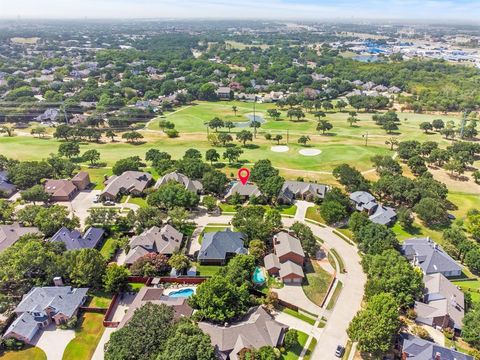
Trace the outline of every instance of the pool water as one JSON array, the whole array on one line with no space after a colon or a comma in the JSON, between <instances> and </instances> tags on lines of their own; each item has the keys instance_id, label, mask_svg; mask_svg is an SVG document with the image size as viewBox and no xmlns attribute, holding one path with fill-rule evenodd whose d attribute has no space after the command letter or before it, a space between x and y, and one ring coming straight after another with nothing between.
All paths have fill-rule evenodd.
<instances>
[{"instance_id":1,"label":"pool water","mask_svg":"<svg viewBox=\"0 0 480 360\"><path fill-rule=\"evenodd\" d=\"M179 297L190 297L194 294L194 290L190 288L185 288L187 289L183 289L171 292L167 295L170 297L178 298Z\"/></svg>"},{"instance_id":2,"label":"pool water","mask_svg":"<svg viewBox=\"0 0 480 360\"><path fill-rule=\"evenodd\" d=\"M260 267L256 267L254 273L253 272L253 277L252 279L255 284L261 284L265 283L266 279L264 274L261 268Z\"/></svg>"}]
</instances>

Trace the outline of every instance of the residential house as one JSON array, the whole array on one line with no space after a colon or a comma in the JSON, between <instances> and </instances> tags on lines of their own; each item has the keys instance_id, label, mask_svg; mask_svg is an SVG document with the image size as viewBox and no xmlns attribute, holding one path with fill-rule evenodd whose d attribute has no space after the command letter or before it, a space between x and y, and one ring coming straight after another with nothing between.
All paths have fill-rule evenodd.
<instances>
[{"instance_id":1,"label":"residential house","mask_svg":"<svg viewBox=\"0 0 480 360\"><path fill-rule=\"evenodd\" d=\"M461 290L440 273L424 276L424 285L425 283L423 302L415 301L415 309L417 316L416 321L433 327L448 328L454 329L460 331L462 327L465 308L464 294Z\"/></svg>"},{"instance_id":2,"label":"residential house","mask_svg":"<svg viewBox=\"0 0 480 360\"><path fill-rule=\"evenodd\" d=\"M303 267L305 256L300 240L286 232L278 232L273 238L274 253L265 256L264 261L265 268L270 275L280 277L284 283L289 283L298 284L302 282L304 277Z\"/></svg>"},{"instance_id":3,"label":"residential house","mask_svg":"<svg viewBox=\"0 0 480 360\"><path fill-rule=\"evenodd\" d=\"M296 199L300 199L309 201L313 201L316 199L323 199L328 189L328 186L321 184L311 183L298 181L294 181L286 180L283 185L281 190L278 196L278 201L285 203L292 203Z\"/></svg>"},{"instance_id":4,"label":"residential house","mask_svg":"<svg viewBox=\"0 0 480 360\"><path fill-rule=\"evenodd\" d=\"M96 248L104 236L105 232L103 229L100 228L90 227L83 236L79 231L75 230L70 230L65 227L61 227L52 237L49 241L52 242L61 242L65 244L67 250L73 250L89 248L90 249Z\"/></svg>"},{"instance_id":5,"label":"residential house","mask_svg":"<svg viewBox=\"0 0 480 360\"><path fill-rule=\"evenodd\" d=\"M187 177L187 176L176 171L174 171L165 175L156 182L154 188L157 189L161 186L166 184L171 181L178 183L184 186L188 190L197 194L203 192L203 186L201 182L197 180L193 180Z\"/></svg>"},{"instance_id":6,"label":"residential house","mask_svg":"<svg viewBox=\"0 0 480 360\"><path fill-rule=\"evenodd\" d=\"M447 277L461 276L462 270L460 266L434 242L429 238L413 238L405 240L401 247L401 253L410 261L421 269L425 275L429 275L439 273Z\"/></svg>"},{"instance_id":7,"label":"residential house","mask_svg":"<svg viewBox=\"0 0 480 360\"><path fill-rule=\"evenodd\" d=\"M232 96L232 89L231 91L230 87L224 87L222 86L218 88L216 92L217 96L220 100L230 100Z\"/></svg>"},{"instance_id":8,"label":"residential house","mask_svg":"<svg viewBox=\"0 0 480 360\"><path fill-rule=\"evenodd\" d=\"M127 171L119 176L115 175L110 176L105 182L106 187L100 195L101 199L115 201L122 195L131 195L140 196L151 183L152 181L152 177L150 173L135 171Z\"/></svg>"},{"instance_id":9,"label":"residential house","mask_svg":"<svg viewBox=\"0 0 480 360\"><path fill-rule=\"evenodd\" d=\"M119 325L118 326L119 329L126 325L134 315L135 311L147 303L152 303L158 305L167 305L172 307L174 311L174 318L178 319L182 317L190 317L194 311L188 304L188 297L171 297L164 294L164 290L160 288L142 287L128 308Z\"/></svg>"},{"instance_id":10,"label":"residential house","mask_svg":"<svg viewBox=\"0 0 480 360\"><path fill-rule=\"evenodd\" d=\"M77 189L81 191L86 189L90 186L91 182L90 180L89 173L84 171L78 173L72 178L72 182L77 188Z\"/></svg>"},{"instance_id":11,"label":"residential house","mask_svg":"<svg viewBox=\"0 0 480 360\"><path fill-rule=\"evenodd\" d=\"M153 253L166 255L170 255L181 248L183 234L170 225L168 224L160 228L155 226L145 231L141 234L132 238L130 241L130 250L126 257L125 264L130 265L140 258L149 253Z\"/></svg>"},{"instance_id":12,"label":"residential house","mask_svg":"<svg viewBox=\"0 0 480 360\"><path fill-rule=\"evenodd\" d=\"M240 354L244 349L258 349L264 346L278 347L283 344L284 337L288 327L278 322L261 306L257 306L250 309L243 319L234 323L221 326L202 321L198 323L201 330L210 336L211 342L215 349L215 352L218 359L224 359L237 360L241 359Z\"/></svg>"},{"instance_id":13,"label":"residential house","mask_svg":"<svg viewBox=\"0 0 480 360\"><path fill-rule=\"evenodd\" d=\"M77 315L79 307L83 305L87 297L88 288L73 288L69 286L55 286L51 287L33 287L27 294L23 296L22 300L14 311L18 316L9 327L5 333L3 338L14 338L30 344L39 330L46 328L49 324L53 322L58 325L68 322L73 317Z\"/></svg>"},{"instance_id":14,"label":"residential house","mask_svg":"<svg viewBox=\"0 0 480 360\"><path fill-rule=\"evenodd\" d=\"M437 343L422 339L406 333L402 333L400 336L401 346L401 359L406 360L475 360L472 356L464 354L455 350L438 345Z\"/></svg>"},{"instance_id":15,"label":"residential house","mask_svg":"<svg viewBox=\"0 0 480 360\"><path fill-rule=\"evenodd\" d=\"M30 234L41 234L37 227L23 227L18 223L14 223L10 225L0 225L0 253L6 249L11 246L19 240L22 236Z\"/></svg>"},{"instance_id":16,"label":"residential house","mask_svg":"<svg viewBox=\"0 0 480 360\"><path fill-rule=\"evenodd\" d=\"M49 108L51 109L48 109L42 114L36 117L35 120L41 122L53 122L58 121L61 115L59 110L57 109Z\"/></svg>"},{"instance_id":17,"label":"residential house","mask_svg":"<svg viewBox=\"0 0 480 360\"><path fill-rule=\"evenodd\" d=\"M8 175L6 171L0 171L0 197L4 197L8 198L12 196L17 190L16 186L10 183L8 179Z\"/></svg>"},{"instance_id":18,"label":"residential house","mask_svg":"<svg viewBox=\"0 0 480 360\"><path fill-rule=\"evenodd\" d=\"M237 254L246 254L247 250L244 246L244 242L245 234L238 232L234 232L229 229L223 230L225 231L209 232L204 234L200 250L198 254L197 259L200 264L223 265L227 262L227 260Z\"/></svg>"},{"instance_id":19,"label":"residential house","mask_svg":"<svg viewBox=\"0 0 480 360\"><path fill-rule=\"evenodd\" d=\"M353 203L358 211L366 212L372 222L388 226L394 223L396 219L397 215L395 209L383 205L378 203L377 202L374 196L367 192L363 191L357 191L350 194L350 199Z\"/></svg>"},{"instance_id":20,"label":"residential house","mask_svg":"<svg viewBox=\"0 0 480 360\"><path fill-rule=\"evenodd\" d=\"M73 183L71 180L59 179L48 179L44 185L44 189L46 193L50 195L50 200L54 202L67 201L71 201L77 194L79 190Z\"/></svg>"},{"instance_id":21,"label":"residential house","mask_svg":"<svg viewBox=\"0 0 480 360\"><path fill-rule=\"evenodd\" d=\"M237 180L228 188L227 192L224 197L226 201L229 201L235 193L239 195L243 201L248 200L253 197L258 197L262 195L262 194L257 185L250 183L243 184Z\"/></svg>"}]
</instances>

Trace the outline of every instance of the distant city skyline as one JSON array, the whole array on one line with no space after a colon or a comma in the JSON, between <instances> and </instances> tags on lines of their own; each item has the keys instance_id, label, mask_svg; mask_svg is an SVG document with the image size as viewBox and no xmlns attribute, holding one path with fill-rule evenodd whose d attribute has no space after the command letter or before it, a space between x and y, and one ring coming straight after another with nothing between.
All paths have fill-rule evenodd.
<instances>
[{"instance_id":1,"label":"distant city skyline","mask_svg":"<svg viewBox=\"0 0 480 360\"><path fill-rule=\"evenodd\" d=\"M57 19L68 18L88 18L93 19L124 18L168 18L189 19L193 18L214 19L275 19L306 20L337 19L350 20L371 19L448 21L465 22L477 22L480 17L480 0L474 0L310 0L247 0L235 2L224 0L90 0L20 0L14 1L0 0L0 18L53 18Z\"/></svg>"}]
</instances>

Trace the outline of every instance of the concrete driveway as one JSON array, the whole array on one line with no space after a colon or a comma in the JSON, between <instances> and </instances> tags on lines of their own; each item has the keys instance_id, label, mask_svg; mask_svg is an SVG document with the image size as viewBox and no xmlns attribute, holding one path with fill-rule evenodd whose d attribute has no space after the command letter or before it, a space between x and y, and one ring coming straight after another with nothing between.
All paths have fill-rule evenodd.
<instances>
[{"instance_id":1,"label":"concrete driveway","mask_svg":"<svg viewBox=\"0 0 480 360\"><path fill-rule=\"evenodd\" d=\"M38 347L44 351L46 355L48 360L62 360L63 354L68 343L75 338L75 330L64 330L56 328L55 324L50 324L47 328L42 331L40 331L36 338L33 340L34 345Z\"/></svg>"}]
</instances>

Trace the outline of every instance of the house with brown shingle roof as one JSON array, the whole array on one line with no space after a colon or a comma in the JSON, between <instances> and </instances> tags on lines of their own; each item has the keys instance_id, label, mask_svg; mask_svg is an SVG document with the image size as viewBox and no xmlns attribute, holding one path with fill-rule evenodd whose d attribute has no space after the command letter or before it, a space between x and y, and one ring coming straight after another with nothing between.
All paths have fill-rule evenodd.
<instances>
[{"instance_id":1,"label":"house with brown shingle roof","mask_svg":"<svg viewBox=\"0 0 480 360\"><path fill-rule=\"evenodd\" d=\"M265 346L277 347L283 345L284 336L289 327L278 322L261 306L257 306L250 309L243 319L234 323L222 326L216 325L206 322L199 322L198 325L202 331L208 334L215 349L216 355L220 359L240 360L239 354L243 349L258 349Z\"/></svg>"},{"instance_id":2,"label":"house with brown shingle roof","mask_svg":"<svg viewBox=\"0 0 480 360\"><path fill-rule=\"evenodd\" d=\"M105 182L106 187L101 194L100 197L105 200L109 200L113 201L117 200L120 195L131 195L140 196L151 183L152 181L152 175L146 172L132 171L126 171L119 176L115 175L110 176Z\"/></svg>"},{"instance_id":3,"label":"house with brown shingle roof","mask_svg":"<svg viewBox=\"0 0 480 360\"><path fill-rule=\"evenodd\" d=\"M90 182L89 174L86 172L79 172L71 180L61 179L47 179L44 185L44 189L50 196L50 200L54 202L61 201L70 201L76 196L78 192L85 189L89 186Z\"/></svg>"}]
</instances>

